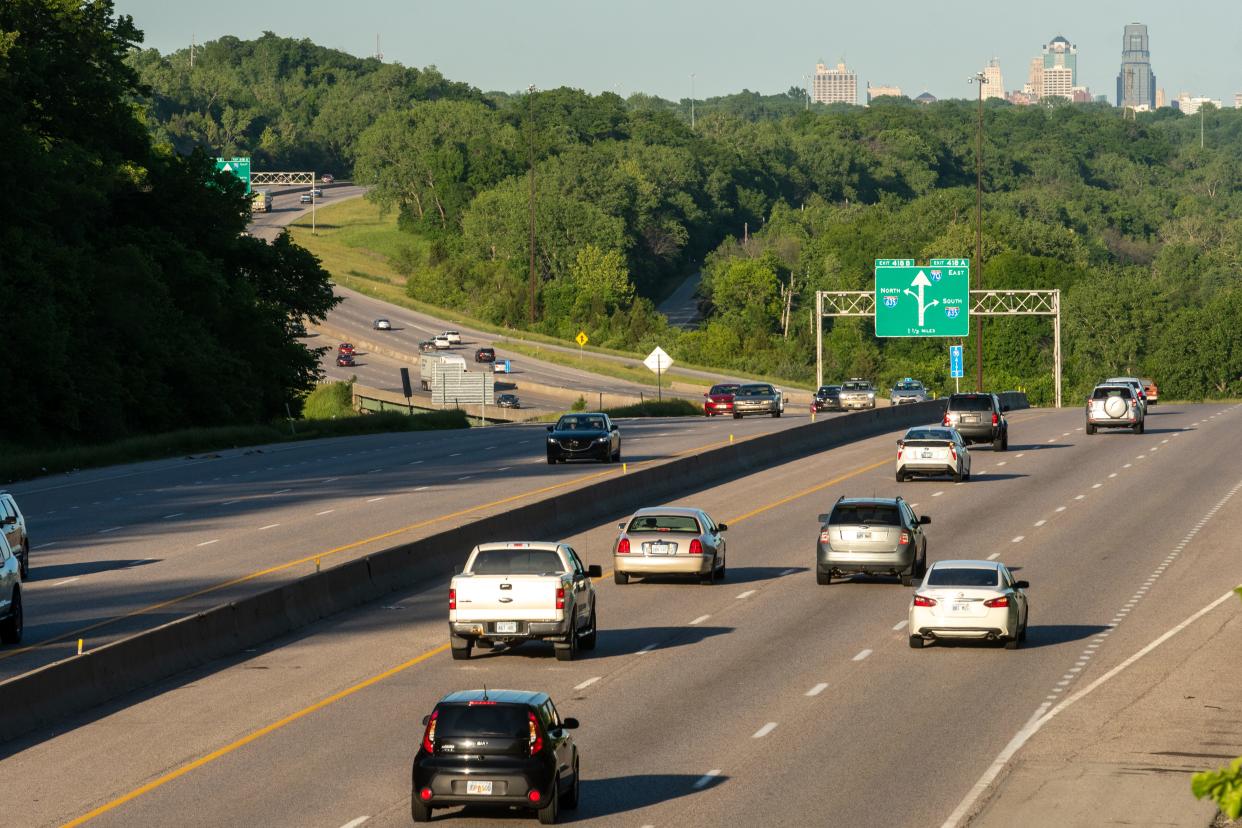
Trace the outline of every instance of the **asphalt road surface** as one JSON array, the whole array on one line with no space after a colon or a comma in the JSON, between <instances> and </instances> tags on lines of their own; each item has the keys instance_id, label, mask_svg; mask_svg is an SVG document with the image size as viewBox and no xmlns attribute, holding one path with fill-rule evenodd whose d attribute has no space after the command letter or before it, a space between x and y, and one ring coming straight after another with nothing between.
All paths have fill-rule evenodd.
<instances>
[{"instance_id":1,"label":"asphalt road surface","mask_svg":"<svg viewBox=\"0 0 1242 828\"><path fill-rule=\"evenodd\" d=\"M262 186L273 193L273 209L265 213L255 213L247 230L253 235L270 242L275 239L287 225L312 212L312 206L317 210L345 199L361 196L366 192L366 188L346 183L335 184L317 184L325 195L313 205L304 205L299 202L302 194L309 191L309 186L284 187L277 185Z\"/></svg>"},{"instance_id":2,"label":"asphalt road surface","mask_svg":"<svg viewBox=\"0 0 1242 828\"><path fill-rule=\"evenodd\" d=\"M976 447L972 481L893 483L893 434L852 444L704 490L687 499L727 523L729 579L722 585L599 581L599 649L572 664L556 662L547 646L528 645L455 663L447 654L444 583L343 615L210 671L196 672L14 748L0 769L15 781L5 803L27 825L55 825L89 814L93 825L401 826L409 823L409 766L422 730L419 720L445 692L483 686L548 690L563 714L581 719L582 805L564 821L610 826L831 825L940 825L950 818L983 773L1033 714L1123 661L1158 634L1239 580L1233 527L1242 516L1242 499L1221 502L1240 476L1229 447L1238 430L1238 405L1156 407L1143 434L1083 435L1081 410L1020 412L1013 417L1009 453ZM908 649L904 624L911 591L879 577L817 587L812 572L816 517L839 496L897 492L930 517L928 558L999 558L1032 583L1029 641L1020 651L972 645ZM610 567L612 520L570 539L588 562ZM478 807L445 815L447 825L494 825L507 814ZM1174 648L1147 658L1176 658Z\"/></svg>"},{"instance_id":3,"label":"asphalt road surface","mask_svg":"<svg viewBox=\"0 0 1242 828\"><path fill-rule=\"evenodd\" d=\"M80 637L88 648L311 572L318 556L323 566L362 556L623 471L621 466L597 464L546 465L543 425L508 425L464 430L371 435L223 451L214 454L97 470L12 485L25 513L32 538L30 578L24 586L25 636L21 647L0 648L0 678L70 655ZM686 418L621 420L623 456L628 465L662 462L684 452L806 423L806 415L792 412L784 418Z\"/></svg>"}]
</instances>

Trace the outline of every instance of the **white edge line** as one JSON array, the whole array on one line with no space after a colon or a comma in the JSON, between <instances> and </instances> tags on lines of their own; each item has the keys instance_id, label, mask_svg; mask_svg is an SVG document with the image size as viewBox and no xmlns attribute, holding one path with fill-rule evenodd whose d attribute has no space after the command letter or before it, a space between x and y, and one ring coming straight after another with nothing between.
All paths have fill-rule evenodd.
<instances>
[{"instance_id":1,"label":"white edge line","mask_svg":"<svg viewBox=\"0 0 1242 828\"><path fill-rule=\"evenodd\" d=\"M1171 638L1234 596L1234 590L1230 590L1201 609L1083 688L1063 700L1050 710L1048 702L1042 703L1031 718L1000 753L956 809L943 824L942 828L955 828L989 786L1012 757L1035 733L1059 713L1132 665Z\"/></svg>"},{"instance_id":2,"label":"white edge line","mask_svg":"<svg viewBox=\"0 0 1242 828\"><path fill-rule=\"evenodd\" d=\"M599 681L602 677L595 676L575 685L574 690L582 690Z\"/></svg>"},{"instance_id":3,"label":"white edge line","mask_svg":"<svg viewBox=\"0 0 1242 828\"><path fill-rule=\"evenodd\" d=\"M720 775L722 769L712 769L702 776L695 782L693 788L700 789L711 783L714 779Z\"/></svg>"},{"instance_id":4,"label":"white edge line","mask_svg":"<svg viewBox=\"0 0 1242 828\"><path fill-rule=\"evenodd\" d=\"M357 828L369 820L370 816L360 816L341 826L341 828Z\"/></svg>"},{"instance_id":5,"label":"white edge line","mask_svg":"<svg viewBox=\"0 0 1242 828\"><path fill-rule=\"evenodd\" d=\"M80 576L76 576L71 578L56 582L51 585L53 586L59 586L68 584L78 580Z\"/></svg>"}]
</instances>

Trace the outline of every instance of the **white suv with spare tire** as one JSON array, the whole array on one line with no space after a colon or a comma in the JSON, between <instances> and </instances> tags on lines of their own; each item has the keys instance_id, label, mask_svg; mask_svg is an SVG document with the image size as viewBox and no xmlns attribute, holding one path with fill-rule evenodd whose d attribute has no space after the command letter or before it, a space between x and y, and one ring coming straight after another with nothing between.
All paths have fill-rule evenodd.
<instances>
[{"instance_id":1,"label":"white suv with spare tire","mask_svg":"<svg viewBox=\"0 0 1242 828\"><path fill-rule=\"evenodd\" d=\"M1085 433L1091 435L1099 428L1128 428L1137 434L1143 434L1145 426L1145 411L1133 387L1128 384L1119 383L1115 384L1102 384L1095 387L1087 401Z\"/></svg>"}]
</instances>

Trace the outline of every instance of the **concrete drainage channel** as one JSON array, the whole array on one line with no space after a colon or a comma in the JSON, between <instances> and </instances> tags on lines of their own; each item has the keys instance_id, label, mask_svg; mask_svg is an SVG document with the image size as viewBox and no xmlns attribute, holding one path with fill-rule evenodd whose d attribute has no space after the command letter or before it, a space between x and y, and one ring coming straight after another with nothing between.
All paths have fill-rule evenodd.
<instances>
[{"instance_id":1,"label":"concrete drainage channel","mask_svg":"<svg viewBox=\"0 0 1242 828\"><path fill-rule=\"evenodd\" d=\"M500 539L549 539L562 537L617 514L814 453L909 426L939 421L946 403L940 400L836 417L761 436L612 477L574 491L533 503L327 569L274 588L180 619L0 683L0 742L22 736L187 670L230 656L333 615L422 583L450 575L475 544ZM1001 399L1015 410L1028 407L1024 393L1006 393Z\"/></svg>"}]
</instances>

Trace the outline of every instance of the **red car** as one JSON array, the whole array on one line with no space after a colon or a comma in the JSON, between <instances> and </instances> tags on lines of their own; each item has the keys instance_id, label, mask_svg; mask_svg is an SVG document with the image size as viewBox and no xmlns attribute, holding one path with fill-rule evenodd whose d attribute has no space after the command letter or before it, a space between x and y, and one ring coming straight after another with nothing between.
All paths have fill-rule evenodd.
<instances>
[{"instance_id":1,"label":"red car","mask_svg":"<svg viewBox=\"0 0 1242 828\"><path fill-rule=\"evenodd\" d=\"M1158 387L1154 380L1149 378L1141 378L1144 386L1144 391L1148 402L1148 406L1155 406L1158 402Z\"/></svg>"},{"instance_id":2,"label":"red car","mask_svg":"<svg viewBox=\"0 0 1242 828\"><path fill-rule=\"evenodd\" d=\"M350 343L340 343L338 347L338 353L342 354L355 355L355 347Z\"/></svg>"},{"instance_id":3,"label":"red car","mask_svg":"<svg viewBox=\"0 0 1242 828\"><path fill-rule=\"evenodd\" d=\"M354 354L342 352L337 354L336 363L338 367L355 367L356 365Z\"/></svg>"},{"instance_id":4,"label":"red car","mask_svg":"<svg viewBox=\"0 0 1242 828\"><path fill-rule=\"evenodd\" d=\"M703 410L705 416L709 417L717 415L732 414L733 410L734 395L740 386L735 383L730 384L717 384L704 394L705 399Z\"/></svg>"}]
</instances>

